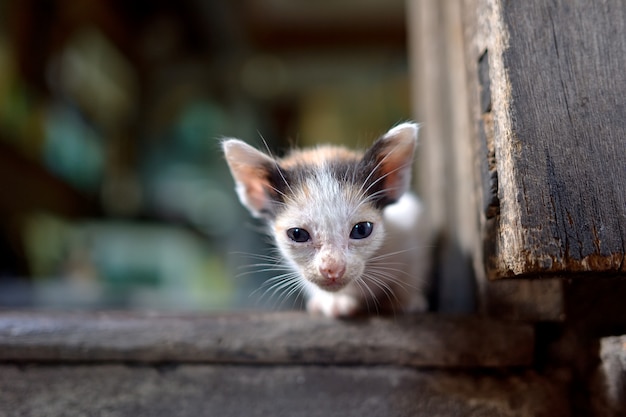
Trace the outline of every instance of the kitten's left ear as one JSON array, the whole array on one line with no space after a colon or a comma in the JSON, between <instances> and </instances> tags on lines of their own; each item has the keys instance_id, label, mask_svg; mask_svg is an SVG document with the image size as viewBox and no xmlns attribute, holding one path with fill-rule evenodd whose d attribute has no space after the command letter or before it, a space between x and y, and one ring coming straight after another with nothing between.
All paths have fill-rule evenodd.
<instances>
[{"instance_id":1,"label":"kitten's left ear","mask_svg":"<svg viewBox=\"0 0 626 417\"><path fill-rule=\"evenodd\" d=\"M270 183L270 178L276 166L276 162L269 156L263 153L242 141L237 139L227 139L222 142L224 154L232 175L236 183L236 190L242 204L256 217L262 218L271 210L272 202L272 196L276 193Z\"/></svg>"},{"instance_id":2,"label":"kitten's left ear","mask_svg":"<svg viewBox=\"0 0 626 417\"><path fill-rule=\"evenodd\" d=\"M376 165L377 180L381 182L381 187L384 192L384 199L386 203L391 203L396 201L408 190L410 186L413 158L417 144L417 140L419 125L415 123L403 123L396 126L391 129L374 143L366 152L363 160Z\"/></svg>"}]
</instances>

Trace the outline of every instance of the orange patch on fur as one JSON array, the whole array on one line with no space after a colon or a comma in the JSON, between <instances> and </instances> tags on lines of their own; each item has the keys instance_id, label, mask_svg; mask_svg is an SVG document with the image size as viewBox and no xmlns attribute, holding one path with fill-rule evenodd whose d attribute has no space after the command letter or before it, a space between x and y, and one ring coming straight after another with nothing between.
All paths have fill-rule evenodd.
<instances>
[{"instance_id":1,"label":"orange patch on fur","mask_svg":"<svg viewBox=\"0 0 626 417\"><path fill-rule=\"evenodd\" d=\"M333 146L321 146L313 149L295 150L286 157L280 161L280 165L288 170L299 166L321 166L325 161L334 160L356 162L362 157L362 153L350 150L346 148Z\"/></svg>"}]
</instances>

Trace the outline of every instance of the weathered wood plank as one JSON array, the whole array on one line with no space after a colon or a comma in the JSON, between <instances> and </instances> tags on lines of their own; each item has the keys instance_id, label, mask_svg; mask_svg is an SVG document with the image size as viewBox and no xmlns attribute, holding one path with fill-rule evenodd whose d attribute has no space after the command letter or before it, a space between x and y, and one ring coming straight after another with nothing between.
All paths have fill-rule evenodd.
<instances>
[{"instance_id":1,"label":"weathered wood plank","mask_svg":"<svg viewBox=\"0 0 626 417\"><path fill-rule=\"evenodd\" d=\"M265 416L315 417L398 416L424 417L443 416L557 417L569 415L565 389L531 372L504 376L451 374L390 367L319 367L315 366L265 367L197 365L171 368L129 367L118 365L71 366L31 366L20 368L9 365L0 365L0 417L73 417L91 415L150 417L218 416L222 417Z\"/></svg>"},{"instance_id":2,"label":"weathered wood plank","mask_svg":"<svg viewBox=\"0 0 626 417\"><path fill-rule=\"evenodd\" d=\"M500 208L494 235L484 237L495 242L487 248L487 271L490 278L561 272L589 272L624 273L626 269L626 119L626 36L626 3L620 0L605 0L594 2L561 0L548 2L538 0L521 2L494 0L465 0L469 34L468 65L477 67L486 50L490 59L488 71L494 143ZM476 125L485 117L481 108L487 100L475 98L473 114Z\"/></svg>"},{"instance_id":3,"label":"weathered wood plank","mask_svg":"<svg viewBox=\"0 0 626 417\"><path fill-rule=\"evenodd\" d=\"M282 364L386 364L429 367L455 367L464 368L526 366L533 362L534 332L531 326L471 317L446 317L435 315L422 315L390 317L372 317L348 321L340 321L311 317L302 312L261 314L242 314L207 316L146 315L129 313L0 313L0 361L33 361L98 362L103 361Z\"/></svg>"},{"instance_id":4,"label":"weathered wood plank","mask_svg":"<svg viewBox=\"0 0 626 417\"><path fill-rule=\"evenodd\" d=\"M492 107L490 50L499 50L494 45L498 40L490 37L492 15L485 8L484 1L452 0L443 2L438 0L422 0L408 3L412 23L409 27L409 42L414 84L413 99L417 119L425 125L420 133L419 167L420 191L428 207L429 223L441 237L438 264L438 306L441 311L466 311L474 306L472 300L478 300L480 311L494 317L530 321L563 320L563 299L558 282L516 280L494 284L486 278L485 259L490 260L495 239L493 230L498 230L499 201ZM495 53L497 62L502 63L501 54Z\"/></svg>"},{"instance_id":5,"label":"weathered wood plank","mask_svg":"<svg viewBox=\"0 0 626 417\"><path fill-rule=\"evenodd\" d=\"M521 234L511 245L517 255L505 254L499 266L517 273L520 261L525 273L533 270L602 271L623 271L626 236L626 39L626 3L620 0L593 2L567 0L551 4L539 1L527 2L523 8L520 2L508 2L503 11L503 18L509 33L510 44L503 56L511 88L510 106L511 136L503 135L500 145L500 156L511 160L512 170L502 178L504 190L515 209L518 219L512 219L511 212L501 225L504 235L508 227L519 227Z\"/></svg>"}]
</instances>

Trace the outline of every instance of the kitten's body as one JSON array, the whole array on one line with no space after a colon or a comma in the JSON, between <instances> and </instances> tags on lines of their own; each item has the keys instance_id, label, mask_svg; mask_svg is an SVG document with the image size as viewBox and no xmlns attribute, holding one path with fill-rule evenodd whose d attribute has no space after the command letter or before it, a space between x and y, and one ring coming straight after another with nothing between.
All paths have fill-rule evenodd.
<instances>
[{"instance_id":1,"label":"kitten's body","mask_svg":"<svg viewBox=\"0 0 626 417\"><path fill-rule=\"evenodd\" d=\"M426 266L426 250L420 217L422 209L416 196L405 192L409 185L412 161L417 135L417 125L406 123L392 129L365 152L357 152L338 147L321 147L314 149L294 151L284 159L275 160L238 140L224 141L224 151L237 185L237 191L242 202L255 216L265 218L270 227L278 248L289 266L297 272L308 299L307 307L309 311L335 317L352 315L362 311L376 311L425 310L426 304L422 291Z\"/></svg>"}]
</instances>

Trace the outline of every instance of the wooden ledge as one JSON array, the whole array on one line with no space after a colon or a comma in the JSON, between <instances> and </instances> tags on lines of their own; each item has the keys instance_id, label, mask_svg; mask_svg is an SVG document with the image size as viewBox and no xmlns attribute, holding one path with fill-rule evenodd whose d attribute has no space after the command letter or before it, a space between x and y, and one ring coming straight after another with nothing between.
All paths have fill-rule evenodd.
<instances>
[{"instance_id":1,"label":"wooden ledge","mask_svg":"<svg viewBox=\"0 0 626 417\"><path fill-rule=\"evenodd\" d=\"M472 317L449 317L431 314L391 317L370 317L357 320L341 321L309 316L304 312L251 313L208 315L157 314L126 312L79 313L43 312L0 312L0 360L8 362L99 362L268 364L375 365L393 365L419 367L468 368L521 367L532 364L534 344L534 331L530 325Z\"/></svg>"}]
</instances>

